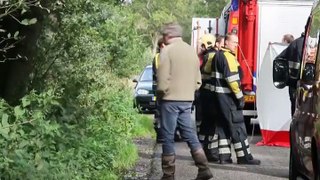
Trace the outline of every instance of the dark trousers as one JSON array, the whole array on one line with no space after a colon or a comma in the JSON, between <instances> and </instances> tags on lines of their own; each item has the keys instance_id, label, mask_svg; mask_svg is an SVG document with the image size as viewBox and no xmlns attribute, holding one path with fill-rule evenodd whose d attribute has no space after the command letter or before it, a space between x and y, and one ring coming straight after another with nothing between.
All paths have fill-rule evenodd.
<instances>
[{"instance_id":1,"label":"dark trousers","mask_svg":"<svg viewBox=\"0 0 320 180\"><path fill-rule=\"evenodd\" d=\"M228 94L216 93L216 101L218 109L218 121L217 126L224 131L224 133L227 139L230 137L236 153L237 158L244 158L249 160L253 158L250 151L249 144L247 138L247 134L244 119L242 112L242 110L238 110L235 101L234 97L232 97L232 94ZM229 154L228 154L223 158L228 158Z\"/></svg>"},{"instance_id":2,"label":"dark trousers","mask_svg":"<svg viewBox=\"0 0 320 180\"><path fill-rule=\"evenodd\" d=\"M296 88L290 87L289 85L289 95L291 103L291 115L293 116L295 111L296 97Z\"/></svg>"},{"instance_id":3,"label":"dark trousers","mask_svg":"<svg viewBox=\"0 0 320 180\"><path fill-rule=\"evenodd\" d=\"M219 153L218 146L219 140L216 134L215 135L217 113L214 104L213 92L209 90L205 89L200 89L199 92L199 106L201 109L201 116L200 114L201 120L199 125L198 136L198 137L202 145L207 157L210 161L214 161L218 160Z\"/></svg>"}]
</instances>

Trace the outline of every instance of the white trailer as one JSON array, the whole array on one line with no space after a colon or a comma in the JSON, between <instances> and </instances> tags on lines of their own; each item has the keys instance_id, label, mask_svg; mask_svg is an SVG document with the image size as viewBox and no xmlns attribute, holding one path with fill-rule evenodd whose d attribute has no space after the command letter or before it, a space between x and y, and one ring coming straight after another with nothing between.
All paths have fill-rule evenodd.
<instances>
[{"instance_id":1,"label":"white trailer","mask_svg":"<svg viewBox=\"0 0 320 180\"><path fill-rule=\"evenodd\" d=\"M207 34L211 34L213 35L222 33L219 30L219 18L192 18L192 29L191 42L191 46L192 46L197 50L198 47L199 49L199 40L202 35Z\"/></svg>"}]
</instances>

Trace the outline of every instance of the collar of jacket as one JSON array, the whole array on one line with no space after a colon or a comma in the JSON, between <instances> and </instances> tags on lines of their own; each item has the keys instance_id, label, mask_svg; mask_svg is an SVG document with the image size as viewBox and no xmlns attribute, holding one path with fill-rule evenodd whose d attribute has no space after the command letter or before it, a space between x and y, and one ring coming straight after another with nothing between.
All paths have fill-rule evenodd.
<instances>
[{"instance_id":1,"label":"collar of jacket","mask_svg":"<svg viewBox=\"0 0 320 180\"><path fill-rule=\"evenodd\" d=\"M228 52L235 56L235 52L234 54L230 49L223 47L220 49L223 51Z\"/></svg>"},{"instance_id":2,"label":"collar of jacket","mask_svg":"<svg viewBox=\"0 0 320 180\"><path fill-rule=\"evenodd\" d=\"M182 38L180 37L175 37L173 38L172 38L168 40L168 44L170 44L180 41L182 41Z\"/></svg>"}]
</instances>

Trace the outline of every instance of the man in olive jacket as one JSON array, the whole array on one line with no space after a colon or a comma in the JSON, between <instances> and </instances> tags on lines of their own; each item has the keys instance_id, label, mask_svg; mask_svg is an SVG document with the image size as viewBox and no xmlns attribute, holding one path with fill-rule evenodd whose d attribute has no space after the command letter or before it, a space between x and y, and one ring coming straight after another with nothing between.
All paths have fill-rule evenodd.
<instances>
[{"instance_id":1,"label":"man in olive jacket","mask_svg":"<svg viewBox=\"0 0 320 180\"><path fill-rule=\"evenodd\" d=\"M162 165L163 175L162 179L174 179L175 167L174 135L176 127L178 126L183 140L186 141L191 151L192 156L198 169L198 174L196 179L209 179L213 177L212 173L208 167L208 162L201 145L198 139L195 131L192 125L191 114L191 108L194 97L195 90L199 88L201 84L201 76L199 66L199 61L195 50L189 45L182 40L182 29L180 25L175 23L171 23L166 25L163 31L163 37L167 46L163 48L160 54L160 62L157 74L157 91L161 98L161 131L164 138L164 141L162 145Z\"/></svg>"}]
</instances>

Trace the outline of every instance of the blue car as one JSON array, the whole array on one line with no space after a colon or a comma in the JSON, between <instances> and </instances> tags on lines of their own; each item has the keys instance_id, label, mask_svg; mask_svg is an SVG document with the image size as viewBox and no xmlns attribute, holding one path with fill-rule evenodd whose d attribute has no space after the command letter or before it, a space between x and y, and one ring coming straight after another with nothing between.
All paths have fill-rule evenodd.
<instances>
[{"instance_id":1,"label":"blue car","mask_svg":"<svg viewBox=\"0 0 320 180\"><path fill-rule=\"evenodd\" d=\"M155 92L153 88L153 72L152 67L153 66L149 65L145 67L143 71L140 75L138 79L134 79L133 82L137 83L136 84L134 92L134 97L133 104L134 108L137 108L140 113L150 112L154 112L156 108L156 99Z\"/></svg>"}]
</instances>

